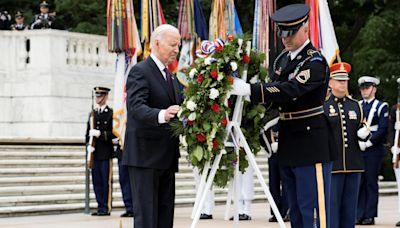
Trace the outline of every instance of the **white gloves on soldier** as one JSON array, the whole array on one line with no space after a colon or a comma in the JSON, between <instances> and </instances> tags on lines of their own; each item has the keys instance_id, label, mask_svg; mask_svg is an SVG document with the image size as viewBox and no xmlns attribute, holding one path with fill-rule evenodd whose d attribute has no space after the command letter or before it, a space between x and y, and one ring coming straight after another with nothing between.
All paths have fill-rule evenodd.
<instances>
[{"instance_id":1,"label":"white gloves on soldier","mask_svg":"<svg viewBox=\"0 0 400 228\"><path fill-rule=\"evenodd\" d=\"M100 130L95 129L91 129L89 132L89 136L92 136L98 138L99 137L101 133Z\"/></svg>"},{"instance_id":2,"label":"white gloves on soldier","mask_svg":"<svg viewBox=\"0 0 400 228\"><path fill-rule=\"evenodd\" d=\"M89 145L88 144L87 149L88 153L91 153L95 151L95 148L93 146Z\"/></svg>"},{"instance_id":3,"label":"white gloves on soldier","mask_svg":"<svg viewBox=\"0 0 400 228\"><path fill-rule=\"evenodd\" d=\"M271 148L273 153L276 153L278 150L278 142L274 142L272 143L271 144Z\"/></svg>"},{"instance_id":4,"label":"white gloves on soldier","mask_svg":"<svg viewBox=\"0 0 400 228\"><path fill-rule=\"evenodd\" d=\"M361 128L357 131L357 136L361 139L366 139L368 137L370 133L369 129L365 126Z\"/></svg>"},{"instance_id":5,"label":"white gloves on soldier","mask_svg":"<svg viewBox=\"0 0 400 228\"><path fill-rule=\"evenodd\" d=\"M400 148L396 147L397 146L392 146L391 149L392 154L394 155L398 155L400 152Z\"/></svg>"},{"instance_id":6,"label":"white gloves on soldier","mask_svg":"<svg viewBox=\"0 0 400 228\"><path fill-rule=\"evenodd\" d=\"M251 84L246 83L244 80L237 78L234 77L233 88L230 92L231 94L241 96L246 96L251 94L250 85Z\"/></svg>"},{"instance_id":7,"label":"white gloves on soldier","mask_svg":"<svg viewBox=\"0 0 400 228\"><path fill-rule=\"evenodd\" d=\"M369 140L365 142L361 141L358 141L360 149L362 150L360 151L365 151L367 148L372 146L373 145L371 141Z\"/></svg>"},{"instance_id":8,"label":"white gloves on soldier","mask_svg":"<svg viewBox=\"0 0 400 228\"><path fill-rule=\"evenodd\" d=\"M400 121L396 121L394 127L395 130L400 130Z\"/></svg>"}]
</instances>

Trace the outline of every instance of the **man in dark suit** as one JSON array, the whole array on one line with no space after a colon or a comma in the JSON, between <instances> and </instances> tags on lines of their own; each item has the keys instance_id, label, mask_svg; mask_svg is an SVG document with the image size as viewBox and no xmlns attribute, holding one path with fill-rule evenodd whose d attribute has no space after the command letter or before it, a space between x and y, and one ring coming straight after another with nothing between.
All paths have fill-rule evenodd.
<instances>
[{"instance_id":1,"label":"man in dark suit","mask_svg":"<svg viewBox=\"0 0 400 228\"><path fill-rule=\"evenodd\" d=\"M278 158L279 164L282 168L282 181L287 190L290 210L290 218L292 227L329 227L330 205L330 186L332 162L337 156L329 123L324 115L323 106L327 90L329 78L329 69L325 59L312 45L309 39L308 14L310 10L309 6L302 4L293 4L280 9L270 18L278 24L278 33L286 49L278 57L274 65L276 70L273 77L278 79L274 82L249 84L238 78L234 79L232 94L241 95L250 95L251 102L272 103L276 104L280 113Z\"/></svg>"},{"instance_id":2,"label":"man in dark suit","mask_svg":"<svg viewBox=\"0 0 400 228\"><path fill-rule=\"evenodd\" d=\"M112 198L112 158L114 153L114 149L112 139L116 137L112 134L112 125L113 110L106 104L108 97L109 88L103 87L95 87L94 90L96 97L97 108L93 109L94 115L94 126L91 127L88 120L86 135L87 151L90 153L94 154L94 166L91 171L92 175L93 185L94 190L98 207L96 212L92 213L92 216L106 216L110 215ZM95 146L89 145L90 137L95 137Z\"/></svg>"},{"instance_id":3,"label":"man in dark suit","mask_svg":"<svg viewBox=\"0 0 400 228\"><path fill-rule=\"evenodd\" d=\"M166 24L158 27L152 32L150 43L152 53L149 58L135 65L129 73L126 86L128 119L125 143L125 151L123 155L123 164L128 166L132 189L132 193L134 204L134 228L173 228L175 189L175 174L178 170L179 146L179 139L175 137L169 123L179 111L182 100L177 79L173 77L167 66L175 60L179 51L180 41L179 31L173 26Z\"/></svg>"}]
</instances>

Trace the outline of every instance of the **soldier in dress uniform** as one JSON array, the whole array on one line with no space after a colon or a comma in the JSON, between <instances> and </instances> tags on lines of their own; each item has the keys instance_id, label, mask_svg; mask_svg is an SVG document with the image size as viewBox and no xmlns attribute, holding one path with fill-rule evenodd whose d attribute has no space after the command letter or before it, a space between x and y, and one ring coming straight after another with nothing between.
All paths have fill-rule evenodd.
<instances>
[{"instance_id":1,"label":"soldier in dress uniform","mask_svg":"<svg viewBox=\"0 0 400 228\"><path fill-rule=\"evenodd\" d=\"M274 72L277 81L268 83L249 84L238 78L234 79L232 94L245 96L250 95L251 101L265 103L272 102L277 105L280 113L278 159L279 163L282 168L282 174L283 184L287 186L290 211L290 218L292 227L329 227L330 207L330 187L332 162L337 156L328 120L324 114L323 105L326 96L329 78L329 68L325 59L312 45L309 39L308 14L310 10L309 6L302 4L292 4L277 10L271 19L277 23L278 33L286 49L276 58Z\"/></svg>"},{"instance_id":2,"label":"soldier in dress uniform","mask_svg":"<svg viewBox=\"0 0 400 228\"><path fill-rule=\"evenodd\" d=\"M399 133L395 133L400 131L400 102L392 107L389 118L389 133L388 137L391 148L393 166L397 184L398 190L398 212L400 212L400 171L399 162L400 156L399 158L400 150L400 138ZM396 223L396 227L400 227L400 221ZM398 80L399 86L399 90L400 88L400 77ZM398 97L398 101L400 101L400 97ZM400 94L400 89L399 92ZM397 140L396 138L397 135Z\"/></svg>"},{"instance_id":3,"label":"soldier in dress uniform","mask_svg":"<svg viewBox=\"0 0 400 228\"><path fill-rule=\"evenodd\" d=\"M360 101L362 106L367 125L371 131L371 136L362 141L359 141L360 148L363 152L365 171L361 177L357 211L357 224L368 225L374 225L374 218L377 217L378 197L378 176L385 153L384 144L388 128L388 103L377 100L375 97L380 80L370 76L363 76L358 79L358 83L363 100Z\"/></svg>"},{"instance_id":4,"label":"soldier in dress uniform","mask_svg":"<svg viewBox=\"0 0 400 228\"><path fill-rule=\"evenodd\" d=\"M25 24L24 23L24 18L23 14L19 11L15 14L15 21L16 23L12 25L11 26L11 30L17 31L21 31L28 30L28 26Z\"/></svg>"},{"instance_id":5,"label":"soldier in dress uniform","mask_svg":"<svg viewBox=\"0 0 400 228\"><path fill-rule=\"evenodd\" d=\"M133 217L133 201L131 189L130 182L128 167L122 165L122 161L123 149L122 151L120 144L119 146L119 142L117 142L117 147L115 151L115 156L118 160L119 180L123 200L125 208L126 211L122 214L121 215L120 217Z\"/></svg>"},{"instance_id":6,"label":"soldier in dress uniform","mask_svg":"<svg viewBox=\"0 0 400 228\"><path fill-rule=\"evenodd\" d=\"M45 1L43 1L40 5L40 14L35 15L33 22L31 25L31 29L45 29L54 28L55 17L55 13L49 13L49 4Z\"/></svg>"},{"instance_id":7,"label":"soldier in dress uniform","mask_svg":"<svg viewBox=\"0 0 400 228\"><path fill-rule=\"evenodd\" d=\"M11 15L6 11L0 11L0 30L10 30L10 28L12 21Z\"/></svg>"},{"instance_id":8,"label":"soldier in dress uniform","mask_svg":"<svg viewBox=\"0 0 400 228\"><path fill-rule=\"evenodd\" d=\"M94 119L95 126L92 130L88 120L86 135L86 143L89 143L89 137L95 137L96 139L95 147L88 145L87 147L88 153L94 153L94 166L91 171L92 175L93 185L94 190L98 207L96 212L92 213L93 216L106 216L110 215L112 198L112 159L114 152L113 142L112 141L115 137L112 132L112 123L113 111L106 103L108 98L109 88L101 87L95 87L94 89L97 107L94 111L95 112Z\"/></svg>"},{"instance_id":9,"label":"soldier in dress uniform","mask_svg":"<svg viewBox=\"0 0 400 228\"><path fill-rule=\"evenodd\" d=\"M330 70L331 78L329 84L331 92L324 104L324 110L333 130L339 155L339 159L334 161L332 169L331 198L331 228L350 228L355 227L358 193L361 174L364 170L364 165L363 156L358 144L358 140L368 138L369 132L363 123L363 112L359 102L348 95L348 82L349 78L348 74L351 69L350 64L343 62L331 65Z\"/></svg>"}]
</instances>

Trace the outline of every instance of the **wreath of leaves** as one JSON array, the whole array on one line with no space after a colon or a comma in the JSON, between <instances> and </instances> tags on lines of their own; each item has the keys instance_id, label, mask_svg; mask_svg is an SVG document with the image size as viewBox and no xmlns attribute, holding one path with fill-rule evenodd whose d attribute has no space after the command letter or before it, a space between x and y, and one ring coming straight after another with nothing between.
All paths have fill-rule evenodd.
<instances>
[{"instance_id":1,"label":"wreath of leaves","mask_svg":"<svg viewBox=\"0 0 400 228\"><path fill-rule=\"evenodd\" d=\"M229 92L232 88L233 81L233 77L240 77L239 72L241 72L247 67L249 82L253 83L267 80L267 70L261 65L265 60L265 55L252 50L249 55L245 53L246 46L250 44L249 39L235 39L229 38L223 47L217 46L214 52L204 58L197 58L192 66L186 70L186 74L189 79L188 87L184 91L184 95L185 99L178 114L180 121L176 121L171 124L176 134L181 136L181 145L188 150L188 159L194 167L198 167L201 172L208 160L212 163L218 152L223 154L216 174L214 180L214 184L220 187L225 187L229 181L233 178L235 166L239 160L239 170L243 173L248 166L245 150L241 149L239 153L239 158L236 155L233 148L225 147L226 129L230 117L233 112L233 105L236 99L232 97L229 99ZM255 154L260 150L259 133L262 126L262 120L265 114L265 108L261 105L254 105L245 100L241 128L252 151Z\"/></svg>"}]
</instances>

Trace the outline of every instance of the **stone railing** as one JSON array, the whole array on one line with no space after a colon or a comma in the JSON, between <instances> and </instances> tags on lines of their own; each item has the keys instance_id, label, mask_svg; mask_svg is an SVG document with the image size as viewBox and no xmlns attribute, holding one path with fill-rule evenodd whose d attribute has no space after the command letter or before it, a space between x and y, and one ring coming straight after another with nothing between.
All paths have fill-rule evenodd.
<instances>
[{"instance_id":1,"label":"stone railing","mask_svg":"<svg viewBox=\"0 0 400 228\"><path fill-rule=\"evenodd\" d=\"M84 134L88 114L91 104L91 91L94 86L105 86L113 89L116 55L108 52L107 36L92 35L56 30L33 30L31 31L0 31L0 106L4 107L0 115L0 136L45 137L77 137ZM112 104L113 95L111 92L109 104Z\"/></svg>"}]
</instances>

